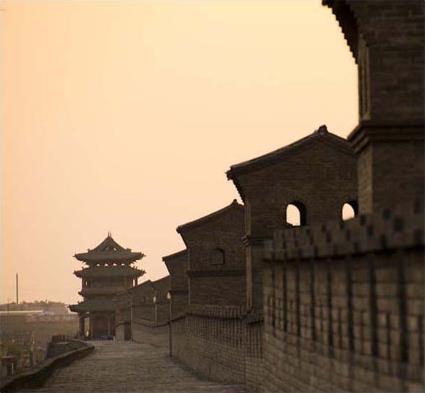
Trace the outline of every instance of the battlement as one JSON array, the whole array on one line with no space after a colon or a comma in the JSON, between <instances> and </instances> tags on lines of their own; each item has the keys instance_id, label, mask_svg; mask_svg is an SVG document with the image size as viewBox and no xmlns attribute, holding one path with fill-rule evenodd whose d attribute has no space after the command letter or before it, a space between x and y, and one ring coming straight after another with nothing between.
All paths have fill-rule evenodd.
<instances>
[{"instance_id":1,"label":"battlement","mask_svg":"<svg viewBox=\"0 0 425 393\"><path fill-rule=\"evenodd\" d=\"M404 204L392 209L384 209L375 214L361 215L350 220L338 222L334 221L305 227L300 227L283 230L275 230L273 240L266 241L265 254L266 259L293 260L316 258L332 258L345 255L366 253L375 251L424 246L424 204L418 201L408 204Z\"/></svg>"}]
</instances>

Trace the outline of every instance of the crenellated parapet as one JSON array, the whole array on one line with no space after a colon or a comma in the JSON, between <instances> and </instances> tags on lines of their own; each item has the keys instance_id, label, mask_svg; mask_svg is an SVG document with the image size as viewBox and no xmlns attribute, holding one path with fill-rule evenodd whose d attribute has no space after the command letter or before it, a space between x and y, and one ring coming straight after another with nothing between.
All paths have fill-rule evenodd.
<instances>
[{"instance_id":1,"label":"crenellated parapet","mask_svg":"<svg viewBox=\"0 0 425 393\"><path fill-rule=\"evenodd\" d=\"M424 245L424 207L422 202L418 201L398 206L393 209L385 209L373 215L360 215L350 220L337 222L333 221L315 225L284 230L276 230L272 241L267 241L265 253L267 259L286 260L295 260L317 258L334 258L344 256L404 248L420 247Z\"/></svg>"},{"instance_id":2,"label":"crenellated parapet","mask_svg":"<svg viewBox=\"0 0 425 393\"><path fill-rule=\"evenodd\" d=\"M422 202L414 202L389 209L383 209L372 215L362 215L344 222L332 222L275 232L273 241L268 242L265 249L264 273L265 319L264 359L265 365L264 383L266 391L278 391L283 387L305 391L422 391L424 380L424 300L425 296L424 277L424 208ZM294 368L304 371L310 378L303 378L301 373L292 374ZM281 360L276 366L276 358Z\"/></svg>"}]
</instances>

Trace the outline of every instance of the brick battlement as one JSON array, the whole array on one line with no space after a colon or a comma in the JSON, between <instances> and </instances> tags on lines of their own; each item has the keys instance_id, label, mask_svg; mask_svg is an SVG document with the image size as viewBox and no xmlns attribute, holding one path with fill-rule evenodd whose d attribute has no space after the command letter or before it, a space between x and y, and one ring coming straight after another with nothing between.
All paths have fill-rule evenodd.
<instances>
[{"instance_id":1,"label":"brick battlement","mask_svg":"<svg viewBox=\"0 0 425 393\"><path fill-rule=\"evenodd\" d=\"M275 232L274 239L267 244L264 274L265 313L264 370L274 370L263 379L267 391L277 391L281 386L308 391L423 391L423 319L424 283L423 266L424 224L423 205L418 202L369 215L363 215L345 222L333 222ZM291 370L295 368L308 370L309 380L302 378L301 374L293 375ZM310 358L317 359L312 365ZM278 358L281 363L275 368Z\"/></svg>"},{"instance_id":2,"label":"brick battlement","mask_svg":"<svg viewBox=\"0 0 425 393\"><path fill-rule=\"evenodd\" d=\"M266 241L266 259L294 260L314 258L331 258L346 255L361 254L383 250L424 246L424 203L415 202L408 205L403 205L391 210L387 209L381 211L377 214L369 215L361 215L353 219L339 222L335 221L304 227L282 230L276 230L272 241Z\"/></svg>"}]
</instances>

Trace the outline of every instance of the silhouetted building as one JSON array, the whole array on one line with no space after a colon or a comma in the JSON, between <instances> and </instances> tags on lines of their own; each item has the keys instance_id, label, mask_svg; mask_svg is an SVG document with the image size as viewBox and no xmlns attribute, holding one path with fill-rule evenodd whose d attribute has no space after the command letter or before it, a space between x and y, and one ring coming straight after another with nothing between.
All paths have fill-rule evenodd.
<instances>
[{"instance_id":1,"label":"silhouetted building","mask_svg":"<svg viewBox=\"0 0 425 393\"><path fill-rule=\"evenodd\" d=\"M287 209L291 206L299 211L299 225L308 225L333 219L337 220L341 219L343 204L348 203L357 211L357 177L356 158L353 150L346 140L328 131L324 124L313 133L291 144L269 153L232 166L226 176L233 181L244 203L245 209L245 231L244 242L246 246L247 304L248 311L253 308L261 310L263 301L262 266L264 240L272 238L274 229L293 227L288 223Z\"/></svg>"},{"instance_id":2,"label":"silhouetted building","mask_svg":"<svg viewBox=\"0 0 425 393\"><path fill-rule=\"evenodd\" d=\"M185 312L188 302L188 288L187 265L188 254L187 250L183 250L169 255L162 258L170 274L170 287L172 318L179 316Z\"/></svg>"},{"instance_id":3,"label":"silhouetted building","mask_svg":"<svg viewBox=\"0 0 425 393\"><path fill-rule=\"evenodd\" d=\"M226 174L234 183L244 203L245 225L240 225L241 217L219 222L215 227L201 219L179 228L187 249L188 302L184 314L172 321L172 354L192 369L210 379L231 383L244 383L260 391L273 392L356 392L365 391L388 392L424 392L424 386L424 132L424 2L419 0L321 0L334 13L358 67L359 85L359 125L344 139L332 134L323 126L303 139L257 158L232 166ZM227 249L240 248L240 240L236 235L241 226L245 253L246 289L241 282L228 278L229 262L240 262L240 258L227 258ZM288 221L288 208L298 210L298 223ZM354 217L344 217L342 210L350 205ZM172 282L182 272L169 270ZM216 248L224 250L223 258L217 258ZM233 306L239 300L247 308Z\"/></svg>"},{"instance_id":4,"label":"silhouetted building","mask_svg":"<svg viewBox=\"0 0 425 393\"><path fill-rule=\"evenodd\" d=\"M177 231L181 236L188 250L187 268L188 284L188 301L190 305L202 304L243 306L245 294L245 250L241 239L244 234L244 207L234 200L229 205L219 210L178 227Z\"/></svg>"},{"instance_id":5,"label":"silhouetted building","mask_svg":"<svg viewBox=\"0 0 425 393\"><path fill-rule=\"evenodd\" d=\"M119 292L130 288L136 285L138 278L144 274L144 271L130 266L136 261L141 259L144 255L140 252L134 252L130 249L121 247L108 233L107 238L94 249L84 253L75 254L75 258L87 264L89 266L74 272L76 276L82 279L82 289L79 293L84 299L84 301L74 305L70 305L70 310L78 313L80 320L79 332L81 336L86 336L85 319L89 319L88 337L93 338L99 338L103 336L115 334L115 305L113 301L114 296Z\"/></svg>"}]
</instances>

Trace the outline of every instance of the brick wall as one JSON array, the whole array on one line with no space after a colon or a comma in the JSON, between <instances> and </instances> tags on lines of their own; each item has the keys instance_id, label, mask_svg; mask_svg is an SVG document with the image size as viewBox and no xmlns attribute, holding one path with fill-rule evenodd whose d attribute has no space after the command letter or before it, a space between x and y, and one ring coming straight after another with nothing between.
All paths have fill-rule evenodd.
<instances>
[{"instance_id":1,"label":"brick wall","mask_svg":"<svg viewBox=\"0 0 425 393\"><path fill-rule=\"evenodd\" d=\"M296 204L299 208L305 225L326 220L340 220L344 203L357 201L357 177L356 156L347 141L327 131L326 127L322 126L316 131L304 138L280 149L249 161L232 166L227 175L235 184L245 204L245 225L247 308L262 309L262 277L263 240L272 237L273 230L290 226L286 221L286 209L289 204Z\"/></svg>"},{"instance_id":2,"label":"brick wall","mask_svg":"<svg viewBox=\"0 0 425 393\"><path fill-rule=\"evenodd\" d=\"M167 298L167 293L170 288L170 277L167 276L153 282L149 280L117 295L115 299L116 330L115 335L118 340L129 339L134 336L137 326L144 326L149 327L166 325L170 317L170 304Z\"/></svg>"},{"instance_id":3,"label":"brick wall","mask_svg":"<svg viewBox=\"0 0 425 393\"><path fill-rule=\"evenodd\" d=\"M211 251L217 247L239 247L237 232L230 234L230 221L214 213L207 218L215 220L216 226L201 219L189 231L179 228L188 250L189 304L186 313L173 321L173 350L176 357L197 371L211 378L228 382L241 382L266 391L396 391L424 391L424 342L424 253L423 206L411 201L423 198L424 38L424 3L419 0L363 0L323 0L336 16L359 68L359 95L360 123L346 141L329 133L323 126L311 135L279 150L231 167L228 176L235 184L244 202L244 257L237 251L223 267L214 264ZM288 229L284 211L288 203L298 203L304 210L306 227ZM360 213L369 213L346 222L341 222L341 210L344 203L358 198ZM238 302L237 285L246 292L246 302ZM245 269L245 287L237 281L240 268ZM233 305L246 306L248 313L241 308L225 308L226 300ZM263 244L267 243L265 260Z\"/></svg>"},{"instance_id":4,"label":"brick wall","mask_svg":"<svg viewBox=\"0 0 425 393\"><path fill-rule=\"evenodd\" d=\"M348 138L354 149L359 153L361 165L358 169L359 187L359 208L361 212L371 212L382 207L390 207L402 202L407 202L413 198L423 198L424 192L424 82L424 2L420 0L390 0L386 1L366 0L324 0L323 3L329 6L336 17L358 65L360 123Z\"/></svg>"},{"instance_id":5,"label":"brick wall","mask_svg":"<svg viewBox=\"0 0 425 393\"><path fill-rule=\"evenodd\" d=\"M245 275L243 269L234 276L214 276L212 277L208 276L204 277L196 276L192 276L190 289L191 293L191 304L208 304L217 305L242 304L244 301Z\"/></svg>"},{"instance_id":6,"label":"brick wall","mask_svg":"<svg viewBox=\"0 0 425 393\"><path fill-rule=\"evenodd\" d=\"M133 326L133 341L140 343L145 343L166 349L168 348L168 326L160 326L162 327L154 326L150 326L143 324L139 324L136 322Z\"/></svg>"},{"instance_id":7,"label":"brick wall","mask_svg":"<svg viewBox=\"0 0 425 393\"><path fill-rule=\"evenodd\" d=\"M189 303L194 304L213 303L225 305L244 305L245 291L244 273L245 269L244 247L241 239L244 234L244 208L234 200L230 205L199 219L178 227L177 231L182 237L187 248L188 257L187 262L188 268L187 272L189 296Z\"/></svg>"},{"instance_id":8,"label":"brick wall","mask_svg":"<svg viewBox=\"0 0 425 393\"><path fill-rule=\"evenodd\" d=\"M323 0L324 4L328 5L336 16L359 67L359 99L362 105L362 96L370 102L360 106L360 110L365 109L360 114L362 118L382 120L423 120L424 112L424 86L422 82L424 75L424 3L420 0L389 0L385 1L367 0L360 1L354 0Z\"/></svg>"},{"instance_id":9,"label":"brick wall","mask_svg":"<svg viewBox=\"0 0 425 393\"><path fill-rule=\"evenodd\" d=\"M173 355L192 369L213 380L229 383L245 383L256 388L261 383L262 373L262 322L260 318L249 319L242 308L229 306L197 305L190 305L185 316L173 321Z\"/></svg>"},{"instance_id":10,"label":"brick wall","mask_svg":"<svg viewBox=\"0 0 425 393\"><path fill-rule=\"evenodd\" d=\"M276 232L274 242L268 244L267 260L264 279L265 313L264 360L265 364L264 387L270 391L382 391L423 391L423 325L424 319L423 210L421 204L411 204L391 211L387 210L373 216L362 216L349 221Z\"/></svg>"},{"instance_id":11,"label":"brick wall","mask_svg":"<svg viewBox=\"0 0 425 393\"><path fill-rule=\"evenodd\" d=\"M182 250L182 251L163 257L163 260L170 274L170 292L172 297L171 301L172 305L172 318L180 315L184 313L188 302L188 287L187 264L188 255L187 250Z\"/></svg>"}]
</instances>

